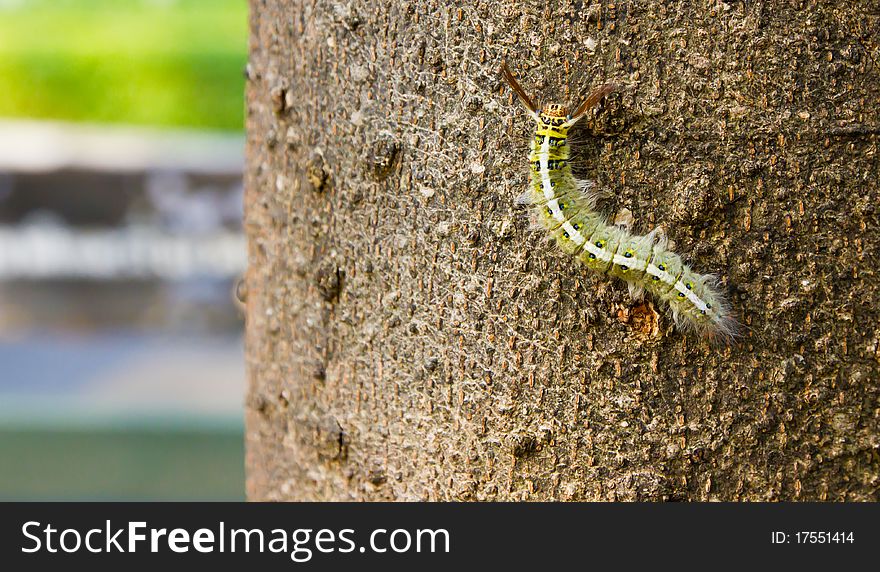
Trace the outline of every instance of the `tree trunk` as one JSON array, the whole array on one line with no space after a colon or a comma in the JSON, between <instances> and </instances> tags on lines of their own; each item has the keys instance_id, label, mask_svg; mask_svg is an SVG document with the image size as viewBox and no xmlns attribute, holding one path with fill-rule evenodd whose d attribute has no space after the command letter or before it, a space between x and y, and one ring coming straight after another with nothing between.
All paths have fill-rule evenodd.
<instances>
[{"instance_id":1,"label":"tree trunk","mask_svg":"<svg viewBox=\"0 0 880 572\"><path fill-rule=\"evenodd\" d=\"M877 500L880 481L880 325L878 187L880 13L875 2L661 2L401 1L252 0L248 101L247 225L250 265L245 284L249 386L247 421L248 497L255 500ZM719 274L746 334L735 345L720 348L674 328L659 303L634 301L623 283L593 273L553 247L514 200L529 181L527 157L533 126L497 73L504 58L537 100L572 104L605 80L624 85L575 133L581 172L611 194L599 208L643 233L659 225L698 271Z\"/></svg>"}]
</instances>

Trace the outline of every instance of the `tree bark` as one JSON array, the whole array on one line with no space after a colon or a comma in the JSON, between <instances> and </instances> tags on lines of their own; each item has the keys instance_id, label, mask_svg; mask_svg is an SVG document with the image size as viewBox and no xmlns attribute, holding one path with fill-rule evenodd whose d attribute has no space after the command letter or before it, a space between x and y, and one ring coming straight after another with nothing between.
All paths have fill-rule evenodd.
<instances>
[{"instance_id":1,"label":"tree bark","mask_svg":"<svg viewBox=\"0 0 880 572\"><path fill-rule=\"evenodd\" d=\"M242 293L247 305L247 494L256 500L877 500L880 481L880 323L878 189L880 17L876 2L560 2L251 0L246 213L250 265ZM581 173L611 194L599 207L643 233L659 224L698 271L718 273L730 294L735 315L748 329L738 344L721 349L674 328L660 305L632 300L624 284L594 274L550 245L514 200L528 182L527 152L533 125L503 84L497 69L505 58L535 99L572 104L605 80L624 85L575 135Z\"/></svg>"}]
</instances>

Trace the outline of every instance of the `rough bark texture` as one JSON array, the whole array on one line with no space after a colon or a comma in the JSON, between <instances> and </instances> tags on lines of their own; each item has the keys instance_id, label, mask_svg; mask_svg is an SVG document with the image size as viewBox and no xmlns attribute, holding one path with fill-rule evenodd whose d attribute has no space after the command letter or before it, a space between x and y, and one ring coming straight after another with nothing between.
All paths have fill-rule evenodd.
<instances>
[{"instance_id":1,"label":"rough bark texture","mask_svg":"<svg viewBox=\"0 0 880 572\"><path fill-rule=\"evenodd\" d=\"M251 261L246 286L249 393L247 409L248 494L251 499L539 500L784 499L877 500L880 481L880 342L878 135L880 131L880 12L876 2L535 2L396 0L382 1L253 1L248 98L247 226ZM580 128L581 171L612 195L601 207L612 216L632 217L636 232L660 225L697 269L724 277L738 319L749 327L740 343L722 350L675 330L661 308L633 301L624 285L593 274L549 245L513 201L529 180L526 158L532 123L513 101L497 73L504 57L537 99L572 103L604 80L627 85Z\"/></svg>"}]
</instances>

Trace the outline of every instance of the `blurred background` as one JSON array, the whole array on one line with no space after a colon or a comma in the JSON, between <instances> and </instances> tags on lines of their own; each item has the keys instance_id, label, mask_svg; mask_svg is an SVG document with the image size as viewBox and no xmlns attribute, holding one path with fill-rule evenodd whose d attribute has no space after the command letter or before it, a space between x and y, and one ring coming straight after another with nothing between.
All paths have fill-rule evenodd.
<instances>
[{"instance_id":1,"label":"blurred background","mask_svg":"<svg viewBox=\"0 0 880 572\"><path fill-rule=\"evenodd\" d=\"M247 55L247 0L0 0L0 500L106 500L196 499L239 500L244 498L242 401L244 390L241 311L233 293L246 265L246 249L241 227L243 148L243 72Z\"/></svg>"}]
</instances>

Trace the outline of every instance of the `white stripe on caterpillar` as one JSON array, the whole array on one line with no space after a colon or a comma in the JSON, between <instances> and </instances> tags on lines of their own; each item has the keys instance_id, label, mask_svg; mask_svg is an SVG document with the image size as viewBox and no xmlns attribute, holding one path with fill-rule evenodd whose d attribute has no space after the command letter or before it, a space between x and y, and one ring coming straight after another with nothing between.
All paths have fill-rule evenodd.
<instances>
[{"instance_id":1,"label":"white stripe on caterpillar","mask_svg":"<svg viewBox=\"0 0 880 572\"><path fill-rule=\"evenodd\" d=\"M633 235L619 226L609 225L604 217L594 210L596 197L589 192L587 184L575 180L571 172L567 139L568 130L606 95L616 88L612 85L603 85L586 99L571 116L560 104L547 104L540 113L504 63L501 72L537 124L531 150L532 182L531 189L516 201L533 206L541 223L554 237L561 248L594 269L622 279L629 283L631 292L650 291L654 297L667 303L677 326L696 330L708 337L730 343L737 334L738 324L731 318L727 303L712 275L700 275L686 265L677 254L668 250L665 238L657 238L657 229L645 236Z\"/></svg>"},{"instance_id":2,"label":"white stripe on caterpillar","mask_svg":"<svg viewBox=\"0 0 880 572\"><path fill-rule=\"evenodd\" d=\"M544 195L547 200L553 199L554 193L549 174L549 147L550 141L548 137L545 137L541 145L539 158L540 164L540 172L543 188Z\"/></svg>"}]
</instances>

